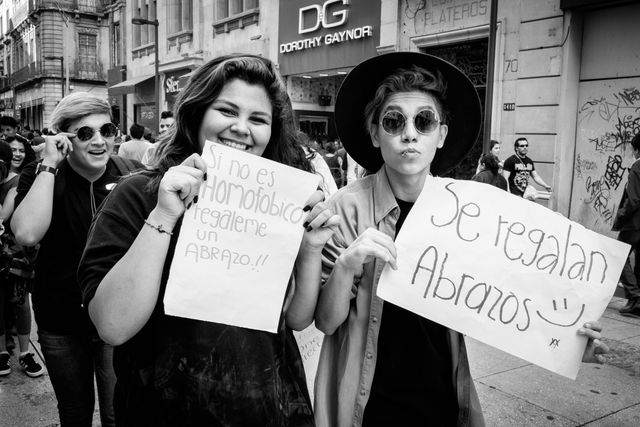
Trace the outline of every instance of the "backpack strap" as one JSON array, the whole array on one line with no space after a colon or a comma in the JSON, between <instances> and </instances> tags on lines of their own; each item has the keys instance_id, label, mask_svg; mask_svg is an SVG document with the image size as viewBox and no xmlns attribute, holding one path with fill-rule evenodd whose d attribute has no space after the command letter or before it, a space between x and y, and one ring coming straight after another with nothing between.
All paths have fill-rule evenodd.
<instances>
[{"instance_id":1,"label":"backpack strap","mask_svg":"<svg viewBox=\"0 0 640 427\"><path fill-rule=\"evenodd\" d=\"M131 159L123 157L116 155L111 155L110 157L113 162L118 170L119 175L124 177L130 175L133 171L145 168L142 164Z\"/></svg>"}]
</instances>

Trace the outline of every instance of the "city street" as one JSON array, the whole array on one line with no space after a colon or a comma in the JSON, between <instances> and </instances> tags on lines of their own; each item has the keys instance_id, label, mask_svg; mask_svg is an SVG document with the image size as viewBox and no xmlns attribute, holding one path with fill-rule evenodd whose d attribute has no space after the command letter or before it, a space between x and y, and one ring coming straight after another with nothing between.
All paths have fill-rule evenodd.
<instances>
[{"instance_id":1,"label":"city street","mask_svg":"<svg viewBox=\"0 0 640 427\"><path fill-rule=\"evenodd\" d=\"M622 298L614 297L601 320L611 351L603 365L583 364L576 381L569 380L471 339L467 340L471 367L488 427L534 426L604 426L619 427L640 425L640 320L621 316L616 311L626 301ZM12 363L13 372L9 376L0 378L0 426L50 427L59 425L57 415L55 398L47 375L32 379L23 374L13 358ZM96 410L94 425L99 426L99 418ZM35 332L31 337L37 348Z\"/></svg>"}]
</instances>

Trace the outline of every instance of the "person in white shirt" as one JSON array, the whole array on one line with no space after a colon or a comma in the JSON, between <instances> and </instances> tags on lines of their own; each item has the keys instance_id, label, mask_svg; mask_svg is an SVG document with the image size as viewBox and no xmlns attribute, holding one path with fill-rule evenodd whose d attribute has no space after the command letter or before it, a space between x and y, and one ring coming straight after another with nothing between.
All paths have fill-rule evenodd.
<instances>
[{"instance_id":1,"label":"person in white shirt","mask_svg":"<svg viewBox=\"0 0 640 427\"><path fill-rule=\"evenodd\" d=\"M159 134L162 134L168 130L175 122L174 116L172 111L162 111L159 126ZM141 161L145 166L150 166L152 162L157 146L153 145L147 149L144 154Z\"/></svg>"},{"instance_id":2,"label":"person in white shirt","mask_svg":"<svg viewBox=\"0 0 640 427\"><path fill-rule=\"evenodd\" d=\"M144 131L144 127L136 123L134 123L130 128L130 134L132 139L121 144L118 153L119 156L138 161L141 161L147 149L153 145L144 139L143 140Z\"/></svg>"}]
</instances>

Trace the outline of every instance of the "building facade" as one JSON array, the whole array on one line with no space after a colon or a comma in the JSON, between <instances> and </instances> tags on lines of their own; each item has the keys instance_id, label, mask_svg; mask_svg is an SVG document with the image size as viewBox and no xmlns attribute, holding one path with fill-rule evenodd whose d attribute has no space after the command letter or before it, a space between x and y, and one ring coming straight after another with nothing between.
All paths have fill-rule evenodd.
<instances>
[{"instance_id":1,"label":"building facade","mask_svg":"<svg viewBox=\"0 0 640 427\"><path fill-rule=\"evenodd\" d=\"M548 206L600 233L611 234L609 230L633 159L629 142L640 129L640 31L640 4L632 0L171 0L0 0L0 114L13 116L33 128L46 127L52 110L64 94L83 89L108 98L123 132L135 121L156 132L158 112L172 109L177 96L191 72L215 56L244 51L274 59L284 76L300 128L316 138L335 138L333 107L343 76L361 60L380 53L403 50L426 52L445 58L464 70L476 85L484 106L485 126L489 127L463 166L453 174L466 179L490 138L503 142L502 157L510 156L514 140L521 135L530 139L530 153L541 176L555 188ZM156 53L160 92L156 96Z\"/></svg>"},{"instance_id":2,"label":"building facade","mask_svg":"<svg viewBox=\"0 0 640 427\"><path fill-rule=\"evenodd\" d=\"M331 137L333 101L340 79L326 74L348 71L362 57L363 38L347 37L349 30L367 25L367 18L371 20L375 52L368 48L367 55L396 51L421 51L441 57L453 63L469 75L481 98L488 138L480 137L473 151L453 175L468 180L490 138L502 141L502 159L512 154L515 138L528 137L530 155L536 162L536 168L547 183L552 183L554 190L548 206L593 230L612 236L610 228L626 179L626 172L633 161L629 144L632 137L640 131L640 28L640 3L627 0L414 0L346 1L338 0L292 1L280 0L280 19L293 23L287 28L279 27L279 62L303 128L313 134L325 132ZM338 52L334 42L336 34L346 52Z\"/></svg>"},{"instance_id":3,"label":"building facade","mask_svg":"<svg viewBox=\"0 0 640 427\"><path fill-rule=\"evenodd\" d=\"M87 91L106 97L106 71L108 40L107 26L103 19L105 6L109 0L24 0L6 1L0 3L0 32L2 39L0 46L0 109L2 114L14 116L24 125L39 129L47 126L51 112L64 94L74 91Z\"/></svg>"},{"instance_id":4,"label":"building facade","mask_svg":"<svg viewBox=\"0 0 640 427\"><path fill-rule=\"evenodd\" d=\"M133 122L142 124L155 132L158 112L172 109L177 95L181 90L190 73L208 60L220 55L238 52L250 53L273 58L277 33L277 1L241 0L208 1L202 0L169 0L165 1L145 0L121 1L114 2L109 13L110 37L114 59L110 62L109 77L109 98L115 113L120 116L123 130L128 129ZM156 48L158 60L159 94L156 100L155 82ZM140 18L153 23L143 24L133 24L133 18ZM157 22L158 37L156 42L153 22Z\"/></svg>"}]
</instances>

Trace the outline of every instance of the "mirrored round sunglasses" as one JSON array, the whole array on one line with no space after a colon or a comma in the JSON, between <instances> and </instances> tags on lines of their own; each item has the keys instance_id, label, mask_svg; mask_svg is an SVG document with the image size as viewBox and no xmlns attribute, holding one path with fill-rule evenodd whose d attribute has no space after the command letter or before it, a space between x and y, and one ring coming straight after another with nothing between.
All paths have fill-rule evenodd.
<instances>
[{"instance_id":1,"label":"mirrored round sunglasses","mask_svg":"<svg viewBox=\"0 0 640 427\"><path fill-rule=\"evenodd\" d=\"M423 134L428 134L434 131L442 122L437 117L435 112L429 109L425 109L418 112L413 118L414 126L418 133ZM402 133L406 125L407 117L399 111L389 110L383 116L380 123L385 132L393 136L396 136Z\"/></svg>"},{"instance_id":2,"label":"mirrored round sunglasses","mask_svg":"<svg viewBox=\"0 0 640 427\"><path fill-rule=\"evenodd\" d=\"M112 138L116 136L118 129L116 125L112 123L105 123L97 130L96 130L89 126L83 126L76 130L76 136L80 141L85 142L91 140L96 132L99 132L103 138Z\"/></svg>"}]
</instances>

